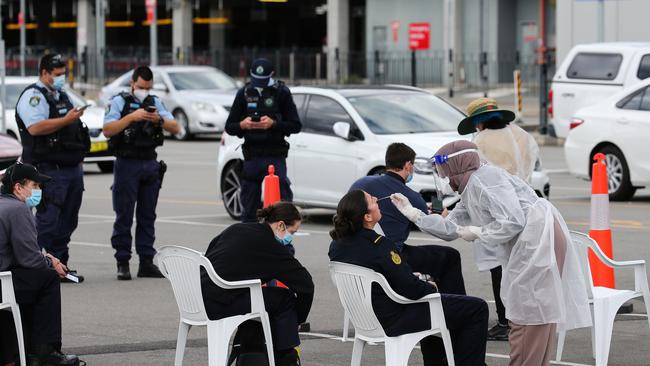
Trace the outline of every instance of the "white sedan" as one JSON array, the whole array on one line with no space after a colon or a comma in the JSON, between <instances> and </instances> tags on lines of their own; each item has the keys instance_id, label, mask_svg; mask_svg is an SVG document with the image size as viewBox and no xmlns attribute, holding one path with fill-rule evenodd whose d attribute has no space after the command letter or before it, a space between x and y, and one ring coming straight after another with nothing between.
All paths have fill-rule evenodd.
<instances>
[{"instance_id":1,"label":"white sedan","mask_svg":"<svg viewBox=\"0 0 650 366\"><path fill-rule=\"evenodd\" d=\"M198 134L204 134L219 133L223 131L228 114L238 88L241 84L214 67L202 66L151 66L154 76L154 82L152 94L159 97L181 127L181 131L173 137L182 140L188 140ZM113 96L125 91L130 91L130 84L132 71L129 71L101 89L99 100L105 106Z\"/></svg>"},{"instance_id":2,"label":"white sedan","mask_svg":"<svg viewBox=\"0 0 650 366\"><path fill-rule=\"evenodd\" d=\"M339 89L331 89L308 87L296 87L291 89L303 126L302 131L287 138L291 146L287 160L288 173L294 195L294 202L302 207L335 208L354 181L365 175L379 174L384 171L385 150L392 142L404 142L416 151L414 178L408 185L420 193L428 201L442 185L428 160L440 147L449 142L468 137L459 135L456 130L458 122L465 117L463 113L442 99L420 89L405 87L363 87ZM240 188L242 154L240 146L244 140L223 133L218 155L218 182L225 207L230 216L236 219L241 215ZM550 187L548 176L538 169L533 176L534 187L539 195L547 196ZM445 206L451 205L458 199L455 195L444 199Z\"/></svg>"},{"instance_id":3,"label":"white sedan","mask_svg":"<svg viewBox=\"0 0 650 366\"><path fill-rule=\"evenodd\" d=\"M115 158L109 148L108 141L102 132L103 128L104 109L94 106L94 102L88 101L74 91L66 88L66 91L69 96L72 103L75 107L80 107L88 104L92 104L85 111L81 119L88 127L91 141L91 147L84 160L85 163L96 163L102 172L112 172ZM20 136L17 124L15 118L15 107L20 95L26 87L38 81L38 77L7 77L5 81L7 95L6 118L6 133L20 142Z\"/></svg>"},{"instance_id":4,"label":"white sedan","mask_svg":"<svg viewBox=\"0 0 650 366\"><path fill-rule=\"evenodd\" d=\"M650 133L650 78L614 94L603 102L579 110L574 114L564 148L566 161L571 174L584 179L590 179L594 155L599 152L605 154L609 181L608 184L610 200L626 200L631 199L637 189L650 185L650 162L648 158Z\"/></svg>"}]
</instances>

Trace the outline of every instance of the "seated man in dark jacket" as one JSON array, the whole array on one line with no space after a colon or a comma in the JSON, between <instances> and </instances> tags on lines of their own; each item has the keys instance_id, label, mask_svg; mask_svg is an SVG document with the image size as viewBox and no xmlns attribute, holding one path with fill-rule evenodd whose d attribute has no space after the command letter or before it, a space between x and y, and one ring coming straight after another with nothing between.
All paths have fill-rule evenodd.
<instances>
[{"instance_id":1,"label":"seated man in dark jacket","mask_svg":"<svg viewBox=\"0 0 650 366\"><path fill-rule=\"evenodd\" d=\"M79 365L78 356L61 354L61 306L60 279L66 276L67 268L58 259L49 254L43 255L37 241L36 223L31 209L39 204L41 196L40 184L50 180L50 177L40 174L35 167L27 164L17 163L7 169L3 178L0 200L0 271L11 271L16 300L20 307L26 342L27 360L28 366L53 365ZM15 341L15 334L10 322L5 322L6 312L2 311L0 319L0 339L3 343ZM4 362L11 364L11 360L5 358Z\"/></svg>"},{"instance_id":2,"label":"seated man in dark jacket","mask_svg":"<svg viewBox=\"0 0 650 366\"><path fill-rule=\"evenodd\" d=\"M414 300L438 291L433 283L422 281L416 277L408 263L402 260L395 245L387 239L371 230L381 217L376 198L360 190L351 190L339 202L334 222L334 228L330 233L333 239L329 252L330 260L366 267L382 274L386 279L393 290L404 297ZM452 339L455 363L460 366L477 366L485 364L486 339L486 331L488 316L487 304L481 299L468 296L442 293L441 298L446 324ZM374 311L386 334L392 337L431 329L430 320L429 305L425 303L404 305L393 302L377 284L373 284L372 295L372 303ZM432 335L423 339L420 343L425 366L445 365L444 350L441 339Z\"/></svg>"},{"instance_id":3,"label":"seated man in dark jacket","mask_svg":"<svg viewBox=\"0 0 650 366\"><path fill-rule=\"evenodd\" d=\"M263 284L271 280L278 280L288 288L268 286L263 288L265 306L270 318L276 365L300 365L296 348L300 343L297 327L306 320L310 310L314 294L314 285L310 274L291 253L287 248L301 223L301 217L295 206L287 202L280 202L258 211L258 218L263 219L263 223L247 223L235 224L227 228L210 243L205 255L209 259L218 275L225 280L234 281L253 279L261 279ZM208 316L212 319L219 319L249 312L251 307L249 291L245 289L237 290L226 290L218 287L203 273L202 282L204 302Z\"/></svg>"}]
</instances>

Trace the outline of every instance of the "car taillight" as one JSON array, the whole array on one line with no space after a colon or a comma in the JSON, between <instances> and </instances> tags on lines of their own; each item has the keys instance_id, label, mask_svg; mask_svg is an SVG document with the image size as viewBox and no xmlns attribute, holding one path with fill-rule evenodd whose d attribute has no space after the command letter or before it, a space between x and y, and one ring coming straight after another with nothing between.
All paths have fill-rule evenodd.
<instances>
[{"instance_id":1,"label":"car taillight","mask_svg":"<svg viewBox=\"0 0 650 366\"><path fill-rule=\"evenodd\" d=\"M570 130L571 130L583 124L584 122L584 120L579 118L573 118L570 123Z\"/></svg>"},{"instance_id":2,"label":"car taillight","mask_svg":"<svg viewBox=\"0 0 650 366\"><path fill-rule=\"evenodd\" d=\"M548 106L547 110L550 117L553 118L553 91L551 88L548 93Z\"/></svg>"}]
</instances>

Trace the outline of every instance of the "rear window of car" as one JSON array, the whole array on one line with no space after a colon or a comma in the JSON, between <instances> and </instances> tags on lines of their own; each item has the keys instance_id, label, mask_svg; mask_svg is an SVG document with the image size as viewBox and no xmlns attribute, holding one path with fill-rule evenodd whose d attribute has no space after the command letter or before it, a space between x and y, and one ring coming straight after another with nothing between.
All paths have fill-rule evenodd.
<instances>
[{"instance_id":1,"label":"rear window of car","mask_svg":"<svg viewBox=\"0 0 650 366\"><path fill-rule=\"evenodd\" d=\"M573 60L570 65L567 72L567 77L571 79L605 80L614 80L618 74L623 58L621 54L593 53L578 53Z\"/></svg>"}]
</instances>

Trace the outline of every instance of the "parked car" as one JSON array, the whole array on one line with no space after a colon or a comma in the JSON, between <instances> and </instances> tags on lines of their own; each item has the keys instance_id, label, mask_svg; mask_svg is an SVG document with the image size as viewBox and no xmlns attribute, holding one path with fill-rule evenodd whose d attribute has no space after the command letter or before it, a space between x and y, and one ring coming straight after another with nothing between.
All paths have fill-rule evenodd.
<instances>
[{"instance_id":1,"label":"parked car","mask_svg":"<svg viewBox=\"0 0 650 366\"><path fill-rule=\"evenodd\" d=\"M599 152L606 155L610 200L627 200L633 197L636 190L650 184L650 163L648 159L648 137L650 137L650 78L615 94L611 97L594 105L581 109L575 113L570 126L571 130L567 138L564 148L565 156L570 173L585 180L590 178L594 155Z\"/></svg>"},{"instance_id":2,"label":"parked car","mask_svg":"<svg viewBox=\"0 0 650 366\"><path fill-rule=\"evenodd\" d=\"M617 92L650 76L650 43L595 43L575 46L558 68L554 76L549 94L549 112L552 125L556 135L563 138L567 137L570 129L571 118L578 109L598 103Z\"/></svg>"},{"instance_id":3,"label":"parked car","mask_svg":"<svg viewBox=\"0 0 650 366\"><path fill-rule=\"evenodd\" d=\"M303 126L302 131L287 138L291 146L287 160L288 175L291 180L295 203L303 207L335 208L338 202L354 181L363 176L384 172L384 159L387 146L394 142L404 142L416 151L414 179L407 185L420 193L428 201L443 184L428 161L442 145L455 140L468 138L457 133L457 123L466 116L446 101L423 90L409 87L358 87L334 89L307 87L291 88ZM240 146L244 140L223 133L218 155L218 183L225 208L231 217L238 219L241 213L240 194L241 169L243 158ZM547 195L550 187L548 178L539 165L534 175L534 183L539 195ZM458 196L447 196L444 201L446 207L457 200Z\"/></svg>"},{"instance_id":4,"label":"parked car","mask_svg":"<svg viewBox=\"0 0 650 366\"><path fill-rule=\"evenodd\" d=\"M0 176L4 174L5 170L11 165L16 162L18 158L22 155L22 145L17 141L13 138L5 134L0 134Z\"/></svg>"},{"instance_id":5,"label":"parked car","mask_svg":"<svg viewBox=\"0 0 650 366\"><path fill-rule=\"evenodd\" d=\"M224 129L230 109L240 83L214 67L202 66L153 66L154 82L152 93L160 98L182 128L174 137L180 140L190 140L194 135L201 134L221 133ZM101 89L100 103L107 105L111 97L123 91L130 91L130 86L132 71L129 71Z\"/></svg>"},{"instance_id":6,"label":"parked car","mask_svg":"<svg viewBox=\"0 0 650 366\"><path fill-rule=\"evenodd\" d=\"M86 109L81 119L89 129L91 141L91 147L84 160L85 163L96 163L102 172L112 172L115 159L108 145L108 139L102 134L103 127L104 109L99 107L94 106L94 102L85 99L73 90L68 88L66 92L69 96L72 103L75 107L78 107L90 104L91 106ZM21 93L27 86L38 81L38 77L7 77L5 82L7 94L6 121L6 133L20 142L20 136L17 124L15 118L15 108Z\"/></svg>"}]
</instances>

